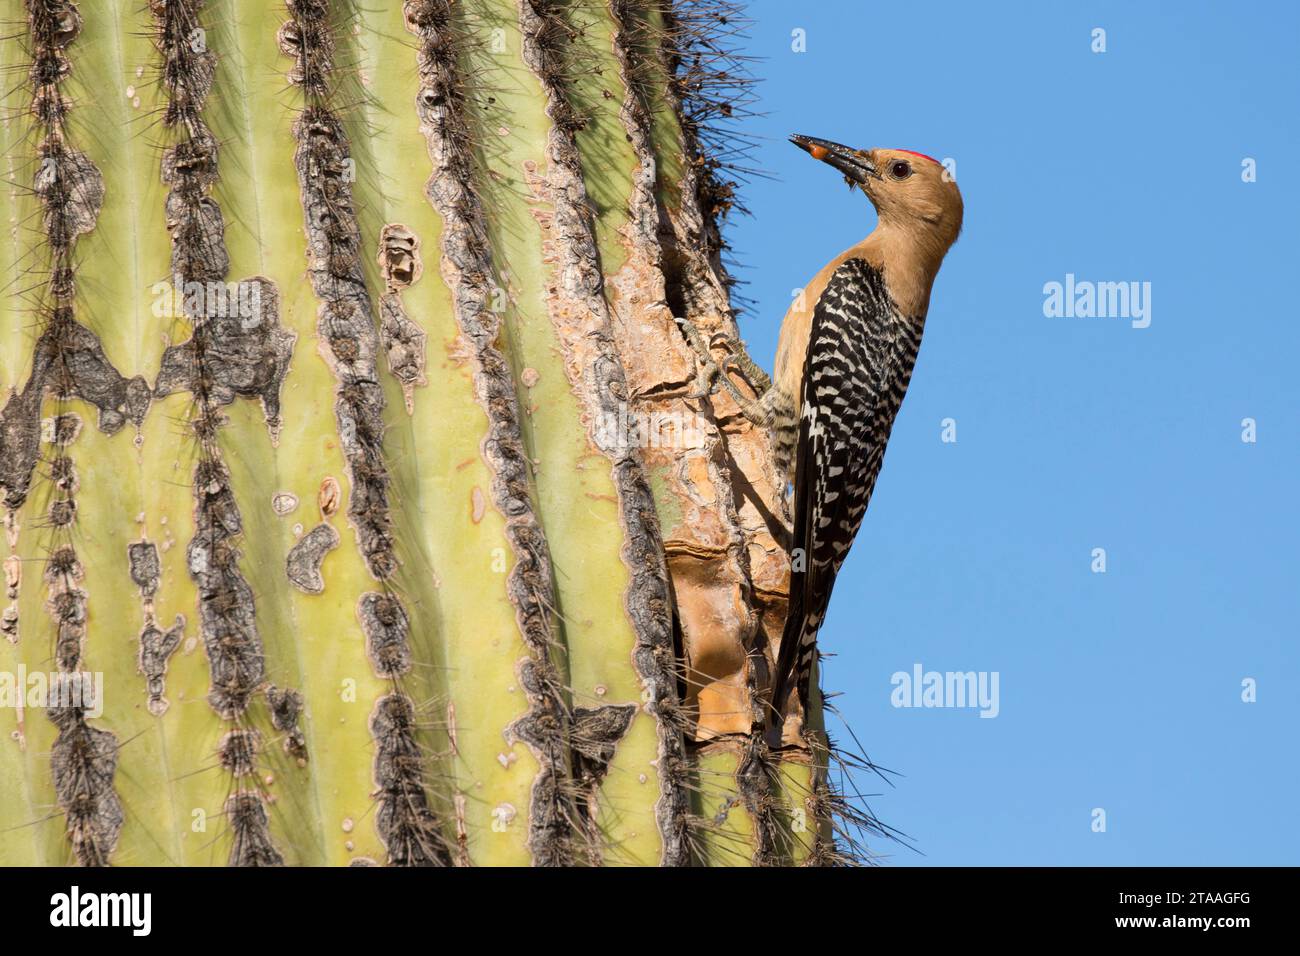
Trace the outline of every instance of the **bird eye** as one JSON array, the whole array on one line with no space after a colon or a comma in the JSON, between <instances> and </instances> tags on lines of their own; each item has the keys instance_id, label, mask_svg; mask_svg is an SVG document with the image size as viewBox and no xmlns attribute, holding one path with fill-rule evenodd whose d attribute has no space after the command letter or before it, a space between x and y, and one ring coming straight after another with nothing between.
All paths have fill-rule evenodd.
<instances>
[{"instance_id":1,"label":"bird eye","mask_svg":"<svg viewBox=\"0 0 1300 956\"><path fill-rule=\"evenodd\" d=\"M912 172L911 166L907 161L897 160L890 165L890 173L893 178L897 180L903 180L909 177Z\"/></svg>"}]
</instances>

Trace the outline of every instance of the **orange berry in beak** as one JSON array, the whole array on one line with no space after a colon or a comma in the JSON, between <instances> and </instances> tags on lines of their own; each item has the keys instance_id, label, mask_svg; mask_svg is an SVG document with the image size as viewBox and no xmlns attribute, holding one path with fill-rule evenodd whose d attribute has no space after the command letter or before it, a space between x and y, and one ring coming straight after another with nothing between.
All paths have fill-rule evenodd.
<instances>
[{"instance_id":1,"label":"orange berry in beak","mask_svg":"<svg viewBox=\"0 0 1300 956\"><path fill-rule=\"evenodd\" d=\"M809 151L814 158L823 161L829 152L827 148L819 145L813 145Z\"/></svg>"}]
</instances>

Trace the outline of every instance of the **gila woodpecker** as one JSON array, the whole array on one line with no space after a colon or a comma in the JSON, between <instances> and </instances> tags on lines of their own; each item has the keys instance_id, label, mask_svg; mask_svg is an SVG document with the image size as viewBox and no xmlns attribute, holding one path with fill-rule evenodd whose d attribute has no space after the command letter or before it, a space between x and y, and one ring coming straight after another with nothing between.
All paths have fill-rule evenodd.
<instances>
[{"instance_id":1,"label":"gila woodpecker","mask_svg":"<svg viewBox=\"0 0 1300 956\"><path fill-rule=\"evenodd\" d=\"M944 257L962 229L963 205L957 185L939 162L923 154L897 149L858 150L825 140L796 134L790 141L841 172L850 186L862 189L877 210L878 225L865 239L837 255L815 275L786 314L780 332L772 383L737 346L732 355L747 379L767 387L756 401L745 397L725 373L719 377L750 420L769 428L777 471L793 488L789 607L773 676L769 728L778 736L790 691L795 688L806 707L817 633L825 617L835 578L864 518L894 421L908 386L921 341L932 284ZM703 343L693 328L683 326L699 352ZM718 369L706 355L709 378Z\"/></svg>"}]
</instances>

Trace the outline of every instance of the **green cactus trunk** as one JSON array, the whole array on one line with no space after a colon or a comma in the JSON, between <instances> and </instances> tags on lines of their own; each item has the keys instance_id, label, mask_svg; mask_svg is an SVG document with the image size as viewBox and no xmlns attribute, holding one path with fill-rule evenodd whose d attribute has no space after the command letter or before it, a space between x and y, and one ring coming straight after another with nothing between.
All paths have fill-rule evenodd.
<instances>
[{"instance_id":1,"label":"green cactus trunk","mask_svg":"<svg viewBox=\"0 0 1300 956\"><path fill-rule=\"evenodd\" d=\"M697 361L673 319L685 315L706 333L736 333L717 231L732 188L705 145L712 99L733 82L718 46L731 3L640 0L288 0L287 4L212 0L2 0L5 158L0 438L6 583L0 650L0 865L664 865L832 862L845 857L817 707L776 751L762 742L759 700L785 608L780 494L765 440L724 393L692 398Z\"/></svg>"}]
</instances>

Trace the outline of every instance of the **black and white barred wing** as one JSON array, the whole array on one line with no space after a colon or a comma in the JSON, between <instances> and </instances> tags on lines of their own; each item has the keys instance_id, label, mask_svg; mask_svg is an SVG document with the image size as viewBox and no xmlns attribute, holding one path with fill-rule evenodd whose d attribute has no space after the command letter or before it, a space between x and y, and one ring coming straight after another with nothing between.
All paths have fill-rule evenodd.
<instances>
[{"instance_id":1,"label":"black and white barred wing","mask_svg":"<svg viewBox=\"0 0 1300 956\"><path fill-rule=\"evenodd\" d=\"M862 522L882 462L885 446L907 387L919 345L923 320L900 317L887 294L883 275L864 259L848 259L838 267L815 306L804 370L799 435L795 459L794 518L790 604L775 674L773 704L782 712L790 686L796 686L805 705L817 633L825 617L834 581Z\"/></svg>"}]
</instances>

